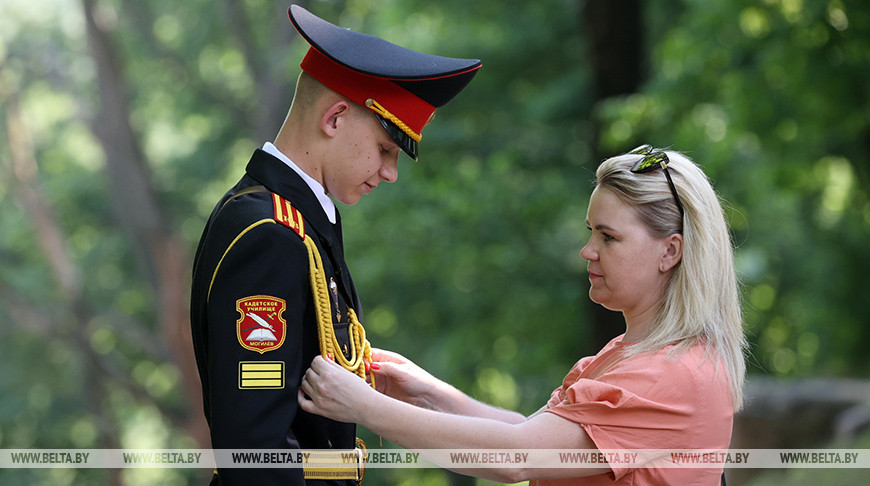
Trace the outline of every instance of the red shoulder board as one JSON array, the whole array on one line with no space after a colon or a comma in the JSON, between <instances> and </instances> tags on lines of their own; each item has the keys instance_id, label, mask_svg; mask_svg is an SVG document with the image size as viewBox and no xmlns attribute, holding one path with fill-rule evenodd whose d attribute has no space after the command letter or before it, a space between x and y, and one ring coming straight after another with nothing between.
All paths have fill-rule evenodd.
<instances>
[{"instance_id":1,"label":"red shoulder board","mask_svg":"<svg viewBox=\"0 0 870 486\"><path fill-rule=\"evenodd\" d=\"M304 220L301 212L291 205L291 203L277 194L273 193L274 211L274 220L278 223L288 227L293 230L304 240L305 238Z\"/></svg>"}]
</instances>

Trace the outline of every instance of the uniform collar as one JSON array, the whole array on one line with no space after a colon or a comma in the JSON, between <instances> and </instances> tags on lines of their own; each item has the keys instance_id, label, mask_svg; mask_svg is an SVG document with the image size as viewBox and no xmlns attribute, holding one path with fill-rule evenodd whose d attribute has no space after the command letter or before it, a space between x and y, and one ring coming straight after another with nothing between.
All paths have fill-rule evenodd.
<instances>
[{"instance_id":1,"label":"uniform collar","mask_svg":"<svg viewBox=\"0 0 870 486\"><path fill-rule=\"evenodd\" d=\"M320 235L331 243L334 239L336 244L340 244L340 215L336 209L336 224L331 224L320 203L308 185L304 182L303 178L274 156L262 150L256 149L245 169L247 174L270 191L279 195L292 203L305 216L306 226L315 230Z\"/></svg>"},{"instance_id":2,"label":"uniform collar","mask_svg":"<svg viewBox=\"0 0 870 486\"><path fill-rule=\"evenodd\" d=\"M330 197L326 194L325 190L321 184L307 174L300 168L288 157L279 150L275 145L270 142L266 142L262 148L262 150L278 159L297 173L309 187L319 202L330 223L335 224L337 220L335 204Z\"/></svg>"}]
</instances>

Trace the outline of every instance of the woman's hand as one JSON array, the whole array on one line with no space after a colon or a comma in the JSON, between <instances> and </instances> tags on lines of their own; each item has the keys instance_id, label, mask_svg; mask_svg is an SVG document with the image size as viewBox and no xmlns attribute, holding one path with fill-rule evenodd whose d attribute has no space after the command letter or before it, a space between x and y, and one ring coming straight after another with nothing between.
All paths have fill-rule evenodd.
<instances>
[{"instance_id":1,"label":"woman's hand","mask_svg":"<svg viewBox=\"0 0 870 486\"><path fill-rule=\"evenodd\" d=\"M388 396L423 408L438 409L435 405L435 400L440 389L445 388L445 384L400 354L379 349L372 349L372 372L375 376L375 381L378 391Z\"/></svg>"},{"instance_id":2,"label":"woman's hand","mask_svg":"<svg viewBox=\"0 0 870 486\"><path fill-rule=\"evenodd\" d=\"M334 362L317 355L303 377L298 393L297 399L302 410L338 421L344 422L357 423L361 421L362 415L360 409L360 404L369 404L377 394L366 381Z\"/></svg>"}]
</instances>

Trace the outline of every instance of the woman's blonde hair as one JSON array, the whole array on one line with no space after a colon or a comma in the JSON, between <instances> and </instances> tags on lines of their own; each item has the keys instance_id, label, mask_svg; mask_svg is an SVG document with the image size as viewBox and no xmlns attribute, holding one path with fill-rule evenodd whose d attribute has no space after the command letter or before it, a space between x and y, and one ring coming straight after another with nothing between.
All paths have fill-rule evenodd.
<instances>
[{"instance_id":1,"label":"woman's blonde hair","mask_svg":"<svg viewBox=\"0 0 870 486\"><path fill-rule=\"evenodd\" d=\"M720 355L728 376L735 410L742 408L746 341L744 336L737 277L734 264L732 243L721 202L704 172L686 156L678 152L667 151L668 167L685 213L682 217L661 168L644 174L632 173L629 168L644 155L626 154L605 160L596 171L596 186L608 188L633 207L641 222L646 225L651 236L661 239L677 232L683 235L682 259L672 272L649 336L628 349L631 355L660 349L671 344L676 344L675 351L685 350L699 342L705 343L708 351Z\"/></svg>"}]
</instances>

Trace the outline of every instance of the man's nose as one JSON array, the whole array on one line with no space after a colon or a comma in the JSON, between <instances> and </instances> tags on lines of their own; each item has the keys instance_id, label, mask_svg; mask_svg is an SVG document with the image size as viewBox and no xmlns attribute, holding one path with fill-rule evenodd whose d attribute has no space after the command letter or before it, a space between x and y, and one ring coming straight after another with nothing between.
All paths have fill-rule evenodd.
<instances>
[{"instance_id":1,"label":"man's nose","mask_svg":"<svg viewBox=\"0 0 870 486\"><path fill-rule=\"evenodd\" d=\"M398 154L394 157L389 157L391 158L380 166L379 174L384 181L391 183L396 182L398 178Z\"/></svg>"}]
</instances>

